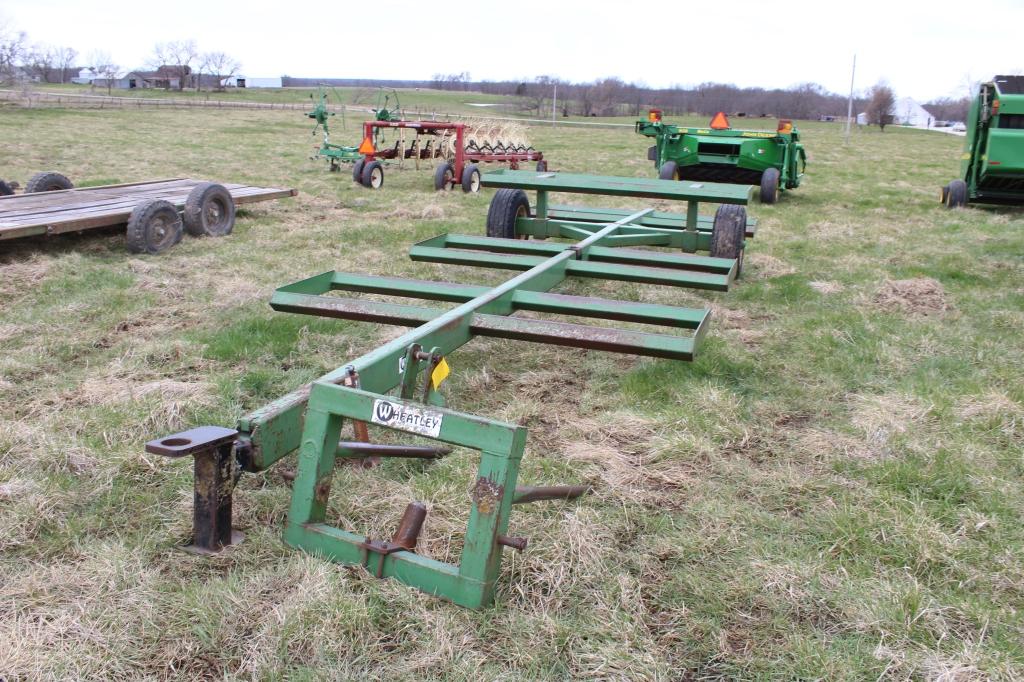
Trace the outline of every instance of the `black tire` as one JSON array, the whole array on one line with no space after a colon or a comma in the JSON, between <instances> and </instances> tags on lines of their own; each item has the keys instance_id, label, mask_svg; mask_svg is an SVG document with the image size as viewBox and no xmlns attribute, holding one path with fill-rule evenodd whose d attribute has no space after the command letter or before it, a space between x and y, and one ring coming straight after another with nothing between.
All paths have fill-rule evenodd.
<instances>
[{"instance_id":1,"label":"black tire","mask_svg":"<svg viewBox=\"0 0 1024 682\"><path fill-rule=\"evenodd\" d=\"M479 167L475 164L469 164L464 169L462 175L461 183L463 191L467 193L478 193L481 187Z\"/></svg>"},{"instance_id":2,"label":"black tire","mask_svg":"<svg viewBox=\"0 0 1024 682\"><path fill-rule=\"evenodd\" d=\"M353 172L352 170L353 181L359 184L362 184L362 173L365 163L365 159L361 158L353 164Z\"/></svg>"},{"instance_id":3,"label":"black tire","mask_svg":"<svg viewBox=\"0 0 1024 682\"><path fill-rule=\"evenodd\" d=\"M657 166L658 153L658 149L656 145L648 148L647 153L647 160L655 162L655 166Z\"/></svg>"},{"instance_id":4,"label":"black tire","mask_svg":"<svg viewBox=\"0 0 1024 682\"><path fill-rule=\"evenodd\" d=\"M759 196L761 204L775 204L778 198L780 174L777 168L768 168L762 174L760 184L760 191Z\"/></svg>"},{"instance_id":5,"label":"black tire","mask_svg":"<svg viewBox=\"0 0 1024 682\"><path fill-rule=\"evenodd\" d=\"M366 187L373 189L379 189L383 186L384 180L384 172L382 164L378 161L374 160L364 165L361 175L362 179L362 184Z\"/></svg>"},{"instance_id":6,"label":"black tire","mask_svg":"<svg viewBox=\"0 0 1024 682\"><path fill-rule=\"evenodd\" d=\"M435 169L434 176L434 188L438 191L446 191L452 189L455 182L454 173L454 169L450 163L446 162L441 164Z\"/></svg>"},{"instance_id":7,"label":"black tire","mask_svg":"<svg viewBox=\"0 0 1024 682\"><path fill-rule=\"evenodd\" d=\"M741 274L743 265L744 243L747 217L745 207L737 205L724 204L720 206L715 213L711 237L710 255L714 257L735 259L737 263L737 277Z\"/></svg>"},{"instance_id":8,"label":"black tire","mask_svg":"<svg viewBox=\"0 0 1024 682\"><path fill-rule=\"evenodd\" d=\"M486 225L486 236L513 239L517 238L515 220L520 217L527 217L531 214L529 200L524 190L503 188L498 190L493 197L489 206Z\"/></svg>"},{"instance_id":9,"label":"black tire","mask_svg":"<svg viewBox=\"0 0 1024 682\"><path fill-rule=\"evenodd\" d=\"M659 172L659 178L665 180L680 180L677 163L673 161L667 161L662 166Z\"/></svg>"},{"instance_id":10,"label":"black tire","mask_svg":"<svg viewBox=\"0 0 1024 682\"><path fill-rule=\"evenodd\" d=\"M946 206L951 209L956 208L961 208L966 206L968 202L968 190L966 182L961 179L952 180L948 187L948 192L946 198Z\"/></svg>"},{"instance_id":11,"label":"black tire","mask_svg":"<svg viewBox=\"0 0 1024 682\"><path fill-rule=\"evenodd\" d=\"M208 182L204 182L195 186L190 192L186 200L183 213L184 228L190 235L218 237L230 234L235 224L236 207L230 192L222 185Z\"/></svg>"},{"instance_id":12,"label":"black tire","mask_svg":"<svg viewBox=\"0 0 1024 682\"><path fill-rule=\"evenodd\" d=\"M59 173L53 172L42 172L34 174L26 185L25 193L32 193L65 190L72 189L73 185L67 177Z\"/></svg>"},{"instance_id":13,"label":"black tire","mask_svg":"<svg viewBox=\"0 0 1024 682\"><path fill-rule=\"evenodd\" d=\"M149 200L136 206L131 213L127 226L127 240L128 250L134 253L156 254L166 250L180 242L183 232L182 220L173 204L164 200Z\"/></svg>"},{"instance_id":14,"label":"black tire","mask_svg":"<svg viewBox=\"0 0 1024 682\"><path fill-rule=\"evenodd\" d=\"M945 205L948 199L949 189L949 184L943 186L940 193L940 203Z\"/></svg>"},{"instance_id":15,"label":"black tire","mask_svg":"<svg viewBox=\"0 0 1024 682\"><path fill-rule=\"evenodd\" d=\"M536 168L536 172L541 173L547 172L548 166L547 161L542 159L537 161Z\"/></svg>"},{"instance_id":16,"label":"black tire","mask_svg":"<svg viewBox=\"0 0 1024 682\"><path fill-rule=\"evenodd\" d=\"M0 180L0 196L9 196L14 194L13 188L9 184L2 180Z\"/></svg>"}]
</instances>

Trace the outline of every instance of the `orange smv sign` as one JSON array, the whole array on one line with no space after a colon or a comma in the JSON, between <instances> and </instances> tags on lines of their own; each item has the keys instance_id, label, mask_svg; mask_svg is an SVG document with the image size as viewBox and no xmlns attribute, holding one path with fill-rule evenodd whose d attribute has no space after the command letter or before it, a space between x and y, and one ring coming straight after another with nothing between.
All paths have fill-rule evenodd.
<instances>
[{"instance_id":1,"label":"orange smv sign","mask_svg":"<svg viewBox=\"0 0 1024 682\"><path fill-rule=\"evenodd\" d=\"M712 119L709 127L714 130L725 130L731 128L727 117L725 113L720 110Z\"/></svg>"},{"instance_id":2,"label":"orange smv sign","mask_svg":"<svg viewBox=\"0 0 1024 682\"><path fill-rule=\"evenodd\" d=\"M357 151L361 154L372 154L376 151L370 137L365 137L359 147Z\"/></svg>"}]
</instances>

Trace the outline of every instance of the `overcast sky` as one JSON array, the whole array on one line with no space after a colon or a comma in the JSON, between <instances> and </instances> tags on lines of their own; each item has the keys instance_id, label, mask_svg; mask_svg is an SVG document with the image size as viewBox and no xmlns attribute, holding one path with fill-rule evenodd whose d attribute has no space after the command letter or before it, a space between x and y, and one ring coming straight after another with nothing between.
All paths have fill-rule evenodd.
<instances>
[{"instance_id":1,"label":"overcast sky","mask_svg":"<svg viewBox=\"0 0 1024 682\"><path fill-rule=\"evenodd\" d=\"M97 49L106 50L122 68L144 67L156 42L193 38L203 51L224 50L241 62L244 75L400 79L429 79L433 74L469 71L473 80L529 79L542 73L577 82L612 76L657 87L711 81L770 88L814 81L839 94L848 92L852 54L857 53L856 87L861 90L884 78L899 95L924 100L966 93L965 80L1024 70L1021 29L1024 25L1024 0L970 0L919 2L769 0L612 2L549 0L378 2L252 0L246 3L190 0L157 3L134 0L2 0L0 16L35 42L72 46L84 56Z\"/></svg>"}]
</instances>

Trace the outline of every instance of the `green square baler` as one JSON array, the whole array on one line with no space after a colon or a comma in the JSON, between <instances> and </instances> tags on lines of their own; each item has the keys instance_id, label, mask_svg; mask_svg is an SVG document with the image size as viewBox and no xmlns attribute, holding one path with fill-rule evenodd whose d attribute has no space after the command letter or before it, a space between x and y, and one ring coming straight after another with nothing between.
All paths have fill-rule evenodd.
<instances>
[{"instance_id":1,"label":"green square baler","mask_svg":"<svg viewBox=\"0 0 1024 682\"><path fill-rule=\"evenodd\" d=\"M942 202L949 208L965 206L968 202L1024 205L1024 76L995 76L992 81L981 84L978 94L972 103L967 124L967 134L961 161L960 177L944 187L942 191Z\"/></svg>"},{"instance_id":2,"label":"green square baler","mask_svg":"<svg viewBox=\"0 0 1024 682\"><path fill-rule=\"evenodd\" d=\"M770 204L776 202L780 190L799 187L806 165L806 155L797 130L790 120L781 119L776 131L765 131L732 129L724 112L717 113L707 128L686 128L663 122L660 110L652 109L647 120L636 121L635 131L639 134L656 139L656 144L648 149L648 159L653 161L661 179L670 179L760 185L760 202Z\"/></svg>"}]
</instances>

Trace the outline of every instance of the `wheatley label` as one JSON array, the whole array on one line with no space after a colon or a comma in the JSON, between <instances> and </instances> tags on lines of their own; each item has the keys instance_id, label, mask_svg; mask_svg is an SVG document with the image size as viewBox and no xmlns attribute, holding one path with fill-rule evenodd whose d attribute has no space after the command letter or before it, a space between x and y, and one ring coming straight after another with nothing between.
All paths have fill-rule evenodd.
<instances>
[{"instance_id":1,"label":"wheatley label","mask_svg":"<svg viewBox=\"0 0 1024 682\"><path fill-rule=\"evenodd\" d=\"M409 406L378 398L374 403L371 422L392 428L437 438L439 434L443 419L443 414L436 411Z\"/></svg>"}]
</instances>

